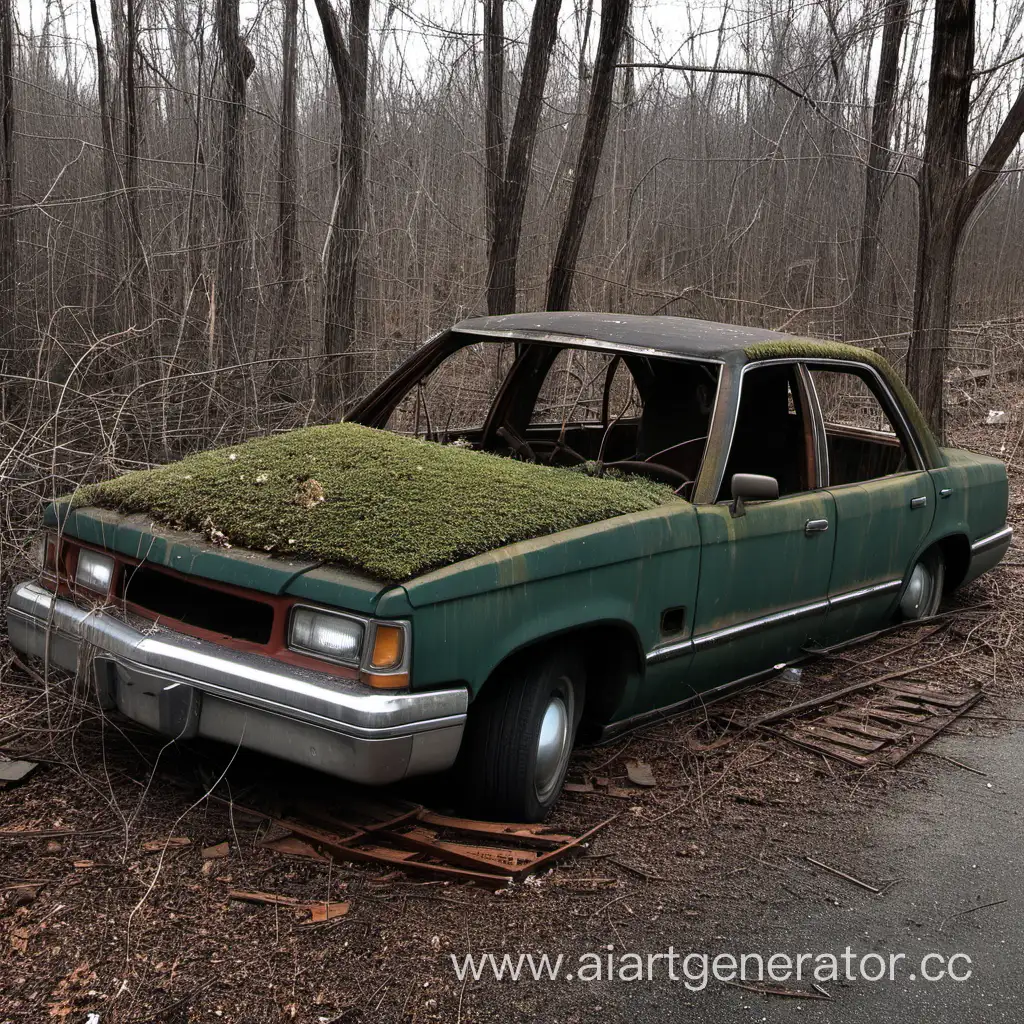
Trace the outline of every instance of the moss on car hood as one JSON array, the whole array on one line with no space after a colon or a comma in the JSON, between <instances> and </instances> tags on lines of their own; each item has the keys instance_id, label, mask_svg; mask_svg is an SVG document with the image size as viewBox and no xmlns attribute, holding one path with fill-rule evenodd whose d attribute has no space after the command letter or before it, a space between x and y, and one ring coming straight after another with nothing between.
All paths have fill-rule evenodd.
<instances>
[{"instance_id":1,"label":"moss on car hood","mask_svg":"<svg viewBox=\"0 0 1024 1024\"><path fill-rule=\"evenodd\" d=\"M172 527L199 531L215 543L302 556L353 567L386 581L399 581L487 550L678 500L670 488L638 478L597 478L580 471L540 466L457 447L426 442L350 423L302 429L198 454L166 466L135 472L78 490L72 507L97 506L146 514Z\"/></svg>"}]
</instances>

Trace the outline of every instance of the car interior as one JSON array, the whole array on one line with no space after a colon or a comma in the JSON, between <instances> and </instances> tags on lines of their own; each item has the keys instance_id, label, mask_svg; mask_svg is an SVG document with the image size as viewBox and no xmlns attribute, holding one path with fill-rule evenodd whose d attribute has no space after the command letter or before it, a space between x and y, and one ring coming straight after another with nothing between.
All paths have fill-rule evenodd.
<instances>
[{"instance_id":1,"label":"car interior","mask_svg":"<svg viewBox=\"0 0 1024 1024\"><path fill-rule=\"evenodd\" d=\"M510 343L485 342L461 348L414 385L391 413L387 428L445 443L454 443L547 465L571 466L595 462L605 469L641 475L670 485L687 497L703 458L718 383L719 365L702 361L638 356L579 348L535 344L522 347L517 355Z\"/></svg>"},{"instance_id":2,"label":"car interior","mask_svg":"<svg viewBox=\"0 0 1024 1024\"><path fill-rule=\"evenodd\" d=\"M393 406L386 427L442 443L456 444L547 465L570 466L597 462L600 470L636 474L670 485L683 497L689 497L704 455L719 381L719 364L692 359L662 358L556 345L483 339L468 342L426 371ZM737 420L718 501L729 501L732 476L738 473L773 477L780 496L811 490L818 480L810 404L818 401L825 417L830 484L860 482L904 470L909 464L906 449L864 373L816 368L802 374L796 363L751 367L744 372Z\"/></svg>"}]
</instances>

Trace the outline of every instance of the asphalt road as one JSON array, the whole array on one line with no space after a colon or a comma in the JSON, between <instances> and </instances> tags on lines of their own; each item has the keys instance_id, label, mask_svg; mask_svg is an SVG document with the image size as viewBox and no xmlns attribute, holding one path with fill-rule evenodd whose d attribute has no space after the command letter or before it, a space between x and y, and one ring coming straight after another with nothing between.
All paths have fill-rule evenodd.
<instances>
[{"instance_id":1,"label":"asphalt road","mask_svg":"<svg viewBox=\"0 0 1024 1024\"><path fill-rule=\"evenodd\" d=\"M899 805L876 810L852 827L849 835L834 835L820 858L882 889L892 883L880 896L791 860L766 876L763 898L730 916L734 923L725 927L709 918L686 925L674 945L681 958L674 967L679 981L667 981L667 961L657 962L655 981L526 982L537 993L545 1022L629 1021L633 1024L736 1021L824 1021L851 1024L960 1021L993 1024L1020 1021L1024 1004L1024 936L1019 921L1024 885L1020 827L1024 808L1024 731L993 739L945 737L931 745L934 751L976 767L984 776L951 766L927 787L901 795ZM833 953L840 957L849 946L854 955L853 966L866 954L881 954L886 970L894 954L896 980L823 982L828 1001L756 993L711 980L703 991L689 992L683 982L682 954L697 950L718 953ZM673 934L660 923L645 930L632 928L628 944L615 947L614 955L629 949L645 955L665 951ZM962 980L924 981L920 962L926 954L961 955L950 967ZM766 981L766 985L795 987L813 993L810 983ZM513 995L507 1019L518 1019L525 1009ZM933 977L942 969L934 957L924 967ZM869 975L879 970L879 958L867 961ZM700 974L700 962L691 961L691 974Z\"/></svg>"}]
</instances>

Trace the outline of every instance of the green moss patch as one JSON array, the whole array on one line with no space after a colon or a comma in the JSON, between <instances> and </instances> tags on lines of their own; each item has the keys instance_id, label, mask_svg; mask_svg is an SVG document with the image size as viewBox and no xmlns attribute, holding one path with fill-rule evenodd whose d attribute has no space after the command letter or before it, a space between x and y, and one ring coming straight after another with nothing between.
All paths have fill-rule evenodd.
<instances>
[{"instance_id":1,"label":"green moss patch","mask_svg":"<svg viewBox=\"0 0 1024 1024\"><path fill-rule=\"evenodd\" d=\"M855 345L824 340L797 338L755 343L745 348L746 357L751 361L777 358L844 359L865 362L876 368L890 386L912 424L922 443L925 458L930 466L943 465L943 460L935 439L915 400L898 374L885 358L873 350Z\"/></svg>"},{"instance_id":2,"label":"green moss patch","mask_svg":"<svg viewBox=\"0 0 1024 1024\"><path fill-rule=\"evenodd\" d=\"M596 478L579 471L539 466L461 448L424 442L351 423L303 429L198 454L167 466L132 473L81 489L74 497L74 508L91 505L144 514L175 528L200 531L211 541L343 564L386 581L398 581L504 545L651 508L676 499L671 489L640 478Z\"/></svg>"}]
</instances>

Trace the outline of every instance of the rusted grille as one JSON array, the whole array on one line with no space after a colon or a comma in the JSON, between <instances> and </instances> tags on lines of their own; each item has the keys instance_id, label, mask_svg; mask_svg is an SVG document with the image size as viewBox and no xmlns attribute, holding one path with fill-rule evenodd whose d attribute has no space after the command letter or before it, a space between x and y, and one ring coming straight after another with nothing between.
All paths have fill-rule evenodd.
<instances>
[{"instance_id":1,"label":"rusted grille","mask_svg":"<svg viewBox=\"0 0 1024 1024\"><path fill-rule=\"evenodd\" d=\"M262 644L268 643L271 637L274 619L274 608L269 604L206 586L145 565L124 567L119 588L119 597L157 617L166 617L196 628L241 640Z\"/></svg>"}]
</instances>

